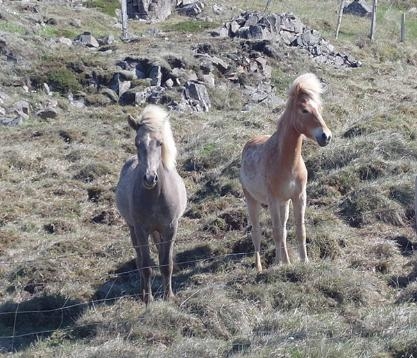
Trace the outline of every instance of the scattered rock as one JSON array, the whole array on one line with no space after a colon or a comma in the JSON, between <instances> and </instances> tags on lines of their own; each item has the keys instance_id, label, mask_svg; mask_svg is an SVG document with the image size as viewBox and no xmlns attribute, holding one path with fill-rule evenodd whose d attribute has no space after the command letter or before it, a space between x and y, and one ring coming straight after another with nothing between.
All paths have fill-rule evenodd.
<instances>
[{"instance_id":1,"label":"scattered rock","mask_svg":"<svg viewBox=\"0 0 417 358\"><path fill-rule=\"evenodd\" d=\"M171 74L173 78L178 80L180 84L181 83L184 83L190 81L197 81L198 79L197 75L196 74L193 70L189 70L180 68L174 68L171 72Z\"/></svg>"},{"instance_id":2,"label":"scattered rock","mask_svg":"<svg viewBox=\"0 0 417 358\"><path fill-rule=\"evenodd\" d=\"M59 37L56 41L57 43L65 45L69 47L71 47L73 43L71 39L63 37Z\"/></svg>"},{"instance_id":3,"label":"scattered rock","mask_svg":"<svg viewBox=\"0 0 417 358\"><path fill-rule=\"evenodd\" d=\"M161 21L166 19L172 12L172 10L176 4L177 0L127 0L127 11L128 17L142 19L150 21Z\"/></svg>"},{"instance_id":4,"label":"scattered rock","mask_svg":"<svg viewBox=\"0 0 417 358\"><path fill-rule=\"evenodd\" d=\"M85 106L85 95L80 95L78 94L74 96L71 92L70 92L67 97L71 105L77 108L84 108Z\"/></svg>"},{"instance_id":5,"label":"scattered rock","mask_svg":"<svg viewBox=\"0 0 417 358\"><path fill-rule=\"evenodd\" d=\"M371 8L367 5L365 1L361 0L352 0L354 1L347 5L343 8L343 13L350 14L358 16L367 17L371 16L372 12Z\"/></svg>"},{"instance_id":6,"label":"scattered rock","mask_svg":"<svg viewBox=\"0 0 417 358\"><path fill-rule=\"evenodd\" d=\"M95 37L91 35L92 34L88 32L84 32L84 33L78 36L74 39L74 43L82 45L88 47L97 48L100 46L98 42Z\"/></svg>"},{"instance_id":7,"label":"scattered rock","mask_svg":"<svg viewBox=\"0 0 417 358\"><path fill-rule=\"evenodd\" d=\"M112 79L110 83L110 89L114 91L120 97L127 91L130 89L131 85L131 81L129 81L125 80L124 75L119 72L114 74Z\"/></svg>"},{"instance_id":8,"label":"scattered rock","mask_svg":"<svg viewBox=\"0 0 417 358\"><path fill-rule=\"evenodd\" d=\"M53 93L51 91L48 84L47 83L43 83L43 89L45 93L49 96Z\"/></svg>"},{"instance_id":9,"label":"scattered rock","mask_svg":"<svg viewBox=\"0 0 417 358\"><path fill-rule=\"evenodd\" d=\"M29 102L22 100L15 103L12 108L12 111L16 113L21 117L25 118L26 119L28 118L30 114L30 110L31 106L30 106Z\"/></svg>"},{"instance_id":10,"label":"scattered rock","mask_svg":"<svg viewBox=\"0 0 417 358\"><path fill-rule=\"evenodd\" d=\"M187 82L184 91L184 96L186 100L187 100L194 110L199 111L204 111L206 112L210 110L211 104L206 87L202 84L197 83L193 82Z\"/></svg>"},{"instance_id":11,"label":"scattered rock","mask_svg":"<svg viewBox=\"0 0 417 358\"><path fill-rule=\"evenodd\" d=\"M113 44L115 40L113 34L112 36L111 34L104 37L98 39L100 46L106 46L111 45Z\"/></svg>"},{"instance_id":12,"label":"scattered rock","mask_svg":"<svg viewBox=\"0 0 417 358\"><path fill-rule=\"evenodd\" d=\"M4 103L6 101L10 98L9 95L4 92L1 92L0 90L0 103Z\"/></svg>"},{"instance_id":13,"label":"scattered rock","mask_svg":"<svg viewBox=\"0 0 417 358\"><path fill-rule=\"evenodd\" d=\"M219 15L223 12L223 10L222 6L221 6L217 4L213 4L212 9L214 14Z\"/></svg>"},{"instance_id":14,"label":"scattered rock","mask_svg":"<svg viewBox=\"0 0 417 358\"><path fill-rule=\"evenodd\" d=\"M82 24L80 19L71 19L69 23L72 26L78 28L80 28Z\"/></svg>"},{"instance_id":15,"label":"scattered rock","mask_svg":"<svg viewBox=\"0 0 417 358\"><path fill-rule=\"evenodd\" d=\"M215 86L215 79L213 75L211 74L203 74L202 77L202 79L205 85L210 88L214 88Z\"/></svg>"},{"instance_id":16,"label":"scattered rock","mask_svg":"<svg viewBox=\"0 0 417 358\"><path fill-rule=\"evenodd\" d=\"M39 117L43 119L53 119L57 117L58 115L58 111L54 108L48 108L40 110L35 114Z\"/></svg>"},{"instance_id":17,"label":"scattered rock","mask_svg":"<svg viewBox=\"0 0 417 358\"><path fill-rule=\"evenodd\" d=\"M160 66L152 66L150 71L149 76L151 80L151 86L161 86L162 80L162 71Z\"/></svg>"},{"instance_id":18,"label":"scattered rock","mask_svg":"<svg viewBox=\"0 0 417 358\"><path fill-rule=\"evenodd\" d=\"M182 1L182 2L176 9L178 13L184 15L192 17L194 17L202 13L202 12L204 8L204 3L200 1L194 1L190 2L186 1Z\"/></svg>"},{"instance_id":19,"label":"scattered rock","mask_svg":"<svg viewBox=\"0 0 417 358\"><path fill-rule=\"evenodd\" d=\"M101 91L102 94L108 97L108 98L112 100L112 102L117 103L119 99L119 97L115 91L109 88L103 88Z\"/></svg>"},{"instance_id":20,"label":"scattered rock","mask_svg":"<svg viewBox=\"0 0 417 358\"><path fill-rule=\"evenodd\" d=\"M7 126L14 127L19 126L24 123L24 118L20 117L10 118L0 118L0 125L3 126Z\"/></svg>"},{"instance_id":21,"label":"scattered rock","mask_svg":"<svg viewBox=\"0 0 417 358\"><path fill-rule=\"evenodd\" d=\"M45 20L45 24L54 26L58 24L58 21L54 18L47 18L49 19Z\"/></svg>"}]
</instances>

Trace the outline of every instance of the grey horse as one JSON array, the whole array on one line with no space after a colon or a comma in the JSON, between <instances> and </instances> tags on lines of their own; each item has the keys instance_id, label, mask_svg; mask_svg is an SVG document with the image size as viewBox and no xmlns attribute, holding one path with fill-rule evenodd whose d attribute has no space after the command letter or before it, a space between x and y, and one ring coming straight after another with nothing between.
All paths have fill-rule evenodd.
<instances>
[{"instance_id":1,"label":"grey horse","mask_svg":"<svg viewBox=\"0 0 417 358\"><path fill-rule=\"evenodd\" d=\"M151 285L152 263L150 255L149 238L151 236L158 249L159 263L163 281L164 299L170 299L174 297L172 286L173 258L173 248L178 226L178 220L184 213L187 203L186 189L183 181L176 169L176 161L177 151L173 137L167 112L160 107L153 105L147 105L137 120L131 116L127 117L129 125L136 131L135 143L137 150L137 155L127 160L122 169L116 191L116 201L119 212L128 225L132 242L137 254L136 261L141 277L141 294L144 302L148 303L153 300Z\"/></svg>"}]
</instances>

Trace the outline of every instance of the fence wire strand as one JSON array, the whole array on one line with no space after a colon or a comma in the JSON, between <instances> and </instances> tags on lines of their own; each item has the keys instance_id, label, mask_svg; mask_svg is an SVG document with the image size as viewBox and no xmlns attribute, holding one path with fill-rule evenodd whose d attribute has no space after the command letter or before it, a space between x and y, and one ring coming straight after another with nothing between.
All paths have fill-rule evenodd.
<instances>
[{"instance_id":1,"label":"fence wire strand","mask_svg":"<svg viewBox=\"0 0 417 358\"><path fill-rule=\"evenodd\" d=\"M12 340L12 348L15 344L15 339L31 336L43 335L51 333L57 330L66 331L71 331L76 328L94 326L94 324L76 325L70 328L63 328L64 320L64 312L79 307L90 307L95 309L97 305L112 301L128 298L139 298L141 294L126 294L110 297L112 291L118 279L123 276L141 273L140 268L116 273L108 273L108 277L112 280L111 284L103 298L67 305L69 298L66 299L61 307L41 310L20 310L21 303L16 303L16 309L12 311L0 312L0 317L7 315L14 315L14 319L12 335L6 336L0 336L0 340ZM26 314L50 314L55 312L61 312L61 319L57 328L53 329L17 334L17 323L19 316ZM179 266L183 265L200 264L233 258L253 256L256 251L248 251L246 252L241 252L218 255L213 255L208 257L175 262L175 265ZM59 259L64 259L68 257L75 256L73 253L66 255L61 255L54 257L40 257L36 259L32 259L19 261L0 261L0 264L17 265L23 264L40 260L45 261L51 261ZM376 214L380 214L386 212L392 212L392 209L382 209L380 210L373 210L361 213L361 215ZM180 304L182 308L187 301L199 292L199 291L193 293ZM164 266L155 264L141 269L155 269ZM356 238L359 234L355 235L343 235L343 238ZM269 248L261 250L261 254L267 253L272 249ZM322 219L322 221L332 221L337 220L337 218ZM240 237L247 238L248 232ZM162 290L162 285L156 291ZM154 275L153 284L156 278ZM35 283L42 284L40 281Z\"/></svg>"}]
</instances>

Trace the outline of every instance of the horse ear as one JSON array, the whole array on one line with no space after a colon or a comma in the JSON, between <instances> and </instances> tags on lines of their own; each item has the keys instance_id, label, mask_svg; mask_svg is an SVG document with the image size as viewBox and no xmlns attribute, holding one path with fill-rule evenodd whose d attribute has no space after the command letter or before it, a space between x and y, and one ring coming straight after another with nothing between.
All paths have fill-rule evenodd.
<instances>
[{"instance_id":1,"label":"horse ear","mask_svg":"<svg viewBox=\"0 0 417 358\"><path fill-rule=\"evenodd\" d=\"M136 131L138 130L139 126L139 124L132 115L129 114L128 117L127 121L128 121L129 126L135 130Z\"/></svg>"},{"instance_id":2,"label":"horse ear","mask_svg":"<svg viewBox=\"0 0 417 358\"><path fill-rule=\"evenodd\" d=\"M296 98L305 92L302 85L299 82L295 87L293 92L293 96Z\"/></svg>"}]
</instances>

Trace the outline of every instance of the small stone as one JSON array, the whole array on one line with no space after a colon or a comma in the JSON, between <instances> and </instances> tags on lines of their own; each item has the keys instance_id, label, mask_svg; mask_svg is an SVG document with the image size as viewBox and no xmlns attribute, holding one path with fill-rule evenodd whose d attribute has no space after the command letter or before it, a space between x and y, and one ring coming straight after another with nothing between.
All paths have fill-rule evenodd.
<instances>
[{"instance_id":1,"label":"small stone","mask_svg":"<svg viewBox=\"0 0 417 358\"><path fill-rule=\"evenodd\" d=\"M37 112L36 113L37 116L43 119L52 119L57 117L58 115L58 113L56 109L52 108L45 108L47 109L43 109Z\"/></svg>"},{"instance_id":2,"label":"small stone","mask_svg":"<svg viewBox=\"0 0 417 358\"><path fill-rule=\"evenodd\" d=\"M172 88L174 85L174 81L170 78L165 82L165 86L169 88Z\"/></svg>"}]
</instances>

